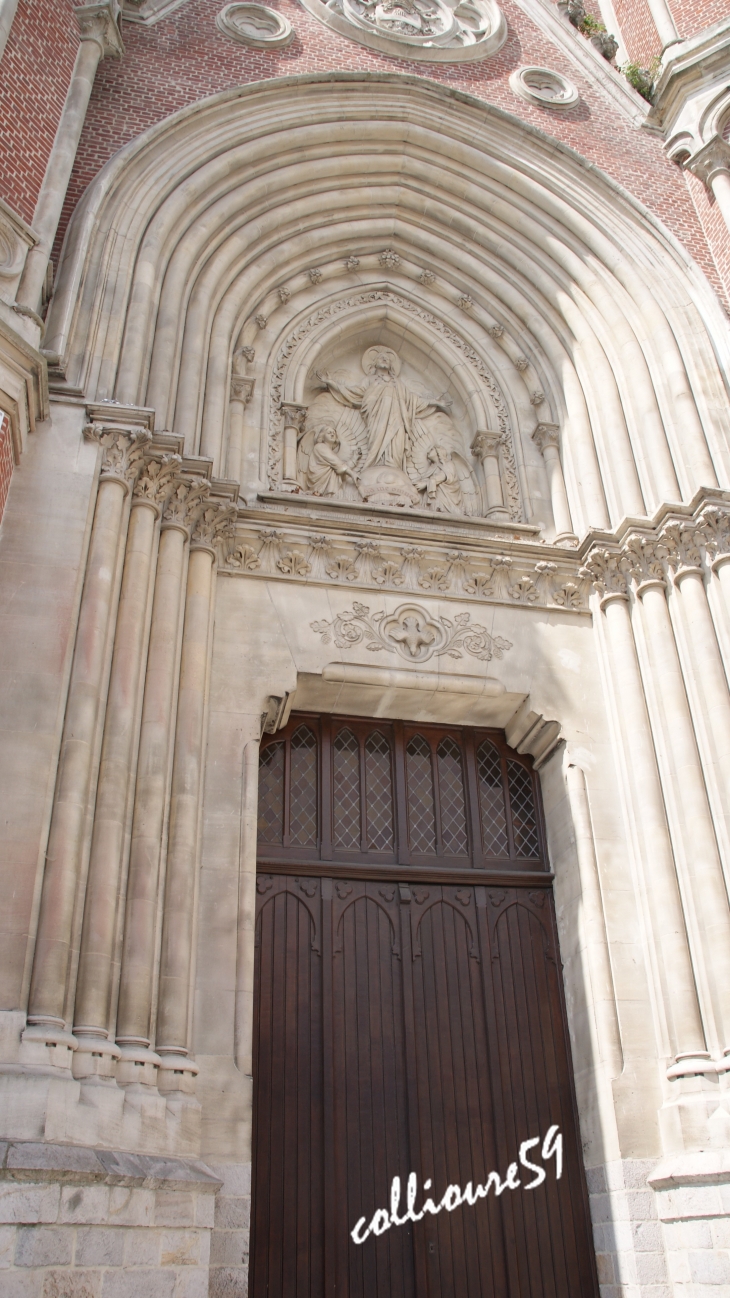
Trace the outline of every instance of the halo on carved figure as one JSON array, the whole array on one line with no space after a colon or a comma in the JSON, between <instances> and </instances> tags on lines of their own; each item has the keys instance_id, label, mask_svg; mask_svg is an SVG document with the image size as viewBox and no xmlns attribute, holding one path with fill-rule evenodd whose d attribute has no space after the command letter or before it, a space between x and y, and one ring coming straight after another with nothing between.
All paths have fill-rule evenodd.
<instances>
[{"instance_id":1,"label":"halo on carved figure","mask_svg":"<svg viewBox=\"0 0 730 1298\"><path fill-rule=\"evenodd\" d=\"M525 66L514 71L509 78L510 86L515 94L533 104L554 109L563 109L573 107L579 100L579 94L575 86L564 76L550 69L537 66Z\"/></svg>"},{"instance_id":2,"label":"halo on carved figure","mask_svg":"<svg viewBox=\"0 0 730 1298\"><path fill-rule=\"evenodd\" d=\"M294 36L294 30L291 23L282 15L276 11L251 0L228 4L216 15L216 24L220 31L235 41L254 48L263 49L280 48L289 44Z\"/></svg>"},{"instance_id":3,"label":"halo on carved figure","mask_svg":"<svg viewBox=\"0 0 730 1298\"><path fill-rule=\"evenodd\" d=\"M375 372L379 358L384 355L391 361L391 371L397 378L401 371L401 360L397 353L391 348L384 346L381 347L375 346L367 349L362 358L361 363L364 373L371 375Z\"/></svg>"},{"instance_id":4,"label":"halo on carved figure","mask_svg":"<svg viewBox=\"0 0 730 1298\"><path fill-rule=\"evenodd\" d=\"M305 8L321 21L341 34L369 47L397 57L427 61L457 62L484 58L499 52L507 37L507 25L496 0L327 0L301 0Z\"/></svg>"}]
</instances>

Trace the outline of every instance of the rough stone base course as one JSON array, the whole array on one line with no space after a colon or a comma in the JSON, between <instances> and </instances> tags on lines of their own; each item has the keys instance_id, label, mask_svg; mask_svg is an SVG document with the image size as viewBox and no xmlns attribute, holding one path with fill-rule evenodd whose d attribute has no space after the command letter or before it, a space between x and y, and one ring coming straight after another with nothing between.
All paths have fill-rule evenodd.
<instances>
[{"instance_id":1,"label":"rough stone base course","mask_svg":"<svg viewBox=\"0 0 730 1298\"><path fill-rule=\"evenodd\" d=\"M207 1298L211 1234L214 1218L214 1197L221 1183L205 1164L195 1160L167 1159L66 1146L3 1142L0 1147L0 1293L3 1298Z\"/></svg>"}]
</instances>

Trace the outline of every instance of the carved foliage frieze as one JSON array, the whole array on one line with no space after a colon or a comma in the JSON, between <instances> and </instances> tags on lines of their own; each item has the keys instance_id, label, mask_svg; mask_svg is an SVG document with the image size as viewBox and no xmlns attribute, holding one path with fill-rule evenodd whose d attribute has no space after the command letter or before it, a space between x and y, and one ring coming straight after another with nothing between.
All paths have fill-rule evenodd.
<instances>
[{"instance_id":1,"label":"carved foliage frieze","mask_svg":"<svg viewBox=\"0 0 730 1298\"><path fill-rule=\"evenodd\" d=\"M395 540L369 540L338 535L314 534L287 528L239 528L225 566L228 572L267 578L271 577L446 596L539 607L551 606L570 611L585 612L591 574L579 575L576 563L526 559L517 556L459 549L448 546L400 544Z\"/></svg>"}]
</instances>

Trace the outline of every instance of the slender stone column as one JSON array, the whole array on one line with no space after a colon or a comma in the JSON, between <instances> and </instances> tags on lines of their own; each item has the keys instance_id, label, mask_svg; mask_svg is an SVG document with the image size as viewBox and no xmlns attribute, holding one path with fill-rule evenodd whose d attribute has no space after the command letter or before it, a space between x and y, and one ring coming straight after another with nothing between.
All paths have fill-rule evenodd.
<instances>
[{"instance_id":1,"label":"slender stone column","mask_svg":"<svg viewBox=\"0 0 730 1298\"><path fill-rule=\"evenodd\" d=\"M714 988L713 1007L721 1045L730 1044L730 909L697 744L666 596L666 582L662 561L666 554L665 547L637 536L629 539L626 546L626 561L637 583L637 594L644 607L644 625L651 666L667 729L664 745L665 761L670 772L679 809L679 823L674 832L684 838L684 852L695 912L704 940L703 956L706 967L712 967Z\"/></svg>"},{"instance_id":2,"label":"slender stone column","mask_svg":"<svg viewBox=\"0 0 730 1298\"><path fill-rule=\"evenodd\" d=\"M730 618L730 511L714 506L709 506L703 512L700 519L700 525L707 550L712 559L711 565L713 573L717 575L723 594L729 618Z\"/></svg>"},{"instance_id":3,"label":"slender stone column","mask_svg":"<svg viewBox=\"0 0 730 1298\"><path fill-rule=\"evenodd\" d=\"M486 516L498 521L509 521L509 511L505 508L499 461L499 450L502 436L497 432L489 431L479 431L471 445L472 455L481 462L484 476L486 495Z\"/></svg>"},{"instance_id":4,"label":"slender stone column","mask_svg":"<svg viewBox=\"0 0 730 1298\"><path fill-rule=\"evenodd\" d=\"M199 807L204 757L204 731L208 654L217 539L231 518L231 509L212 504L206 507L194 526L188 570L170 806L170 823L162 934L156 1051L162 1058L158 1085L164 1092L190 1089L198 1066L188 1059L188 1014L194 939L193 924L197 869Z\"/></svg>"},{"instance_id":5,"label":"slender stone column","mask_svg":"<svg viewBox=\"0 0 730 1298\"><path fill-rule=\"evenodd\" d=\"M94 745L100 701L103 695L109 631L117 589L116 575L125 498L142 465L144 445L150 434L109 431L93 426L86 433L103 445L104 453L83 590L60 755L44 877L29 1004L28 1024L62 1026L74 909L83 852L84 829L91 781Z\"/></svg>"},{"instance_id":6,"label":"slender stone column","mask_svg":"<svg viewBox=\"0 0 730 1298\"><path fill-rule=\"evenodd\" d=\"M0 60L2 58L15 15L17 10L18 0L0 0Z\"/></svg>"},{"instance_id":7,"label":"slender stone column","mask_svg":"<svg viewBox=\"0 0 730 1298\"><path fill-rule=\"evenodd\" d=\"M686 163L686 167L701 179L713 195L727 227L730 233L730 144L718 135L713 138Z\"/></svg>"},{"instance_id":8,"label":"slender stone column","mask_svg":"<svg viewBox=\"0 0 730 1298\"><path fill-rule=\"evenodd\" d=\"M683 608L690 635L694 674L698 691L704 699L706 724L711 736L719 768L725 776L730 767L730 696L728 680L708 598L701 552L698 545L701 541L717 550L718 538L708 537L701 524L673 524L664 529L661 539L669 549L669 561L674 569L674 581L681 594ZM714 568L730 577L730 552L715 557ZM728 803L730 808L730 790L728 790ZM730 524L730 514L724 520ZM726 539L730 543L730 531Z\"/></svg>"},{"instance_id":9,"label":"slender stone column","mask_svg":"<svg viewBox=\"0 0 730 1298\"><path fill-rule=\"evenodd\" d=\"M164 510L157 563L142 715L127 889L120 989L117 1013L117 1044L122 1051L117 1073L118 1081L155 1084L160 1057L149 1050L158 908L159 873L167 793L169 759L175 693L179 627L187 546L191 524L210 486L205 479L179 481Z\"/></svg>"},{"instance_id":10,"label":"slender stone column","mask_svg":"<svg viewBox=\"0 0 730 1298\"><path fill-rule=\"evenodd\" d=\"M149 589L157 519L181 457L166 456L149 462L135 485L128 532L107 702L85 902L76 998L74 1034L80 1042L73 1063L74 1076L111 1075L119 1049L107 1041L116 955L115 942L134 757L139 690L143 665Z\"/></svg>"},{"instance_id":11,"label":"slender stone column","mask_svg":"<svg viewBox=\"0 0 730 1298\"><path fill-rule=\"evenodd\" d=\"M648 0L649 8L655 24L663 49L682 40L680 36L670 9L667 0Z\"/></svg>"},{"instance_id":12,"label":"slender stone column","mask_svg":"<svg viewBox=\"0 0 730 1298\"><path fill-rule=\"evenodd\" d=\"M570 763L566 773L568 792L576 840L576 848L580 873L582 922L585 928L593 1004L597 1028L600 1054L610 1079L619 1076L623 1067L623 1056L598 869L585 774L579 767Z\"/></svg>"},{"instance_id":13,"label":"slender stone column","mask_svg":"<svg viewBox=\"0 0 730 1298\"><path fill-rule=\"evenodd\" d=\"M240 483L243 476L242 461L244 414L253 392L255 383L254 379L235 373L231 376L229 414L229 430L226 471L228 477Z\"/></svg>"},{"instance_id":14,"label":"slender stone column","mask_svg":"<svg viewBox=\"0 0 730 1298\"><path fill-rule=\"evenodd\" d=\"M257 733L251 735L244 750L244 780L240 853L239 895L236 990L236 1016L235 1047L237 1068L247 1077L251 1077L253 1069L254 943L255 924L258 791L258 772L260 741Z\"/></svg>"},{"instance_id":15,"label":"slender stone column","mask_svg":"<svg viewBox=\"0 0 730 1298\"><path fill-rule=\"evenodd\" d=\"M559 426L551 423L542 422L537 425L532 436L544 459L549 483L553 515L556 531L555 542L559 544L574 543L577 539L573 529L559 449Z\"/></svg>"},{"instance_id":16,"label":"slender stone column","mask_svg":"<svg viewBox=\"0 0 730 1298\"><path fill-rule=\"evenodd\" d=\"M605 617L610 663L620 714L623 743L629 758L644 879L662 986L664 1011L674 1063L667 1072L670 1077L716 1071L706 1048L678 882L642 680L629 611L627 583L617 556L598 550L592 552L583 571L598 590Z\"/></svg>"},{"instance_id":17,"label":"slender stone column","mask_svg":"<svg viewBox=\"0 0 730 1298\"><path fill-rule=\"evenodd\" d=\"M117 24L119 9L118 0L102 0L75 9L80 31L80 44L66 98L34 213L32 227L39 240L27 257L17 296L17 301L35 311L39 310L47 266L60 218L99 61L107 55L121 56L124 50Z\"/></svg>"},{"instance_id":18,"label":"slender stone column","mask_svg":"<svg viewBox=\"0 0 730 1298\"><path fill-rule=\"evenodd\" d=\"M281 408L284 426L283 433L284 439L281 489L287 491L300 491L300 486L297 479L297 452L298 440L302 430L307 411L306 407L288 403L282 403Z\"/></svg>"}]
</instances>

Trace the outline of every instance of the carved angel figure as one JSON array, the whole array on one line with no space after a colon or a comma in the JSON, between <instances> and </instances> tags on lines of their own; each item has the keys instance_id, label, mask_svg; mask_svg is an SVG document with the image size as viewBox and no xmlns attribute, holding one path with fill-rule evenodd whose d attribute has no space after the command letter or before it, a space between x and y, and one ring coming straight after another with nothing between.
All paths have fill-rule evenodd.
<instances>
[{"instance_id":1,"label":"carved angel figure","mask_svg":"<svg viewBox=\"0 0 730 1298\"><path fill-rule=\"evenodd\" d=\"M339 456L340 442L336 429L330 425L323 425L314 436L314 444L308 458L306 481L307 490L318 496L328 497L341 495L347 481L350 481L355 489L354 496L358 497L355 477L351 469Z\"/></svg>"},{"instance_id":2,"label":"carved angel figure","mask_svg":"<svg viewBox=\"0 0 730 1298\"><path fill-rule=\"evenodd\" d=\"M430 467L423 479L415 484L418 489L426 492L426 504L435 511L457 514L464 513L461 488L450 452L438 446L432 446L427 453L427 460Z\"/></svg>"}]
</instances>

